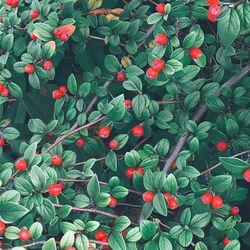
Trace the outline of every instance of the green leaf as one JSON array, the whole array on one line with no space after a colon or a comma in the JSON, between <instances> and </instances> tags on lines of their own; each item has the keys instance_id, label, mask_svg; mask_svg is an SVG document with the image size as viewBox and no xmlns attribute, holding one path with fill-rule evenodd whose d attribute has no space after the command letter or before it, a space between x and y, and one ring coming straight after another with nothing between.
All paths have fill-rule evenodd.
<instances>
[{"instance_id":1,"label":"green leaf","mask_svg":"<svg viewBox=\"0 0 250 250\"><path fill-rule=\"evenodd\" d=\"M140 232L140 231L139 227L133 227L135 228L131 228L127 233L125 239L127 240L125 241L131 242L135 242L139 241L142 236Z\"/></svg>"},{"instance_id":2,"label":"green leaf","mask_svg":"<svg viewBox=\"0 0 250 250\"><path fill-rule=\"evenodd\" d=\"M38 89L40 89L40 81L36 73L36 72L29 74L28 78L29 80L29 82L33 88Z\"/></svg>"},{"instance_id":3,"label":"green leaf","mask_svg":"<svg viewBox=\"0 0 250 250\"><path fill-rule=\"evenodd\" d=\"M179 240L178 238L180 244L184 247L188 247L191 243L193 239L193 234L191 230L186 229L185 228L181 234L180 233Z\"/></svg>"},{"instance_id":4,"label":"green leaf","mask_svg":"<svg viewBox=\"0 0 250 250\"><path fill-rule=\"evenodd\" d=\"M225 169L231 173L236 174L240 174L249 167L248 163L240 159L235 158L231 157L220 157L219 159L222 164L222 165Z\"/></svg>"},{"instance_id":5,"label":"green leaf","mask_svg":"<svg viewBox=\"0 0 250 250\"><path fill-rule=\"evenodd\" d=\"M128 217L126 216L120 216L120 217L116 219L114 223L113 230L120 232L121 232L128 227L131 223Z\"/></svg>"},{"instance_id":6,"label":"green leaf","mask_svg":"<svg viewBox=\"0 0 250 250\"><path fill-rule=\"evenodd\" d=\"M77 83L74 75L73 73L71 74L70 75L67 80L67 86L68 90L71 94L76 95L77 93Z\"/></svg>"},{"instance_id":7,"label":"green leaf","mask_svg":"<svg viewBox=\"0 0 250 250\"><path fill-rule=\"evenodd\" d=\"M19 235L20 229L14 226L10 226L8 227L7 227L4 233L4 235L7 239L12 240L14 240L19 239Z\"/></svg>"},{"instance_id":8,"label":"green leaf","mask_svg":"<svg viewBox=\"0 0 250 250\"><path fill-rule=\"evenodd\" d=\"M170 250L174 249L172 247L172 245L170 241L165 235L161 235L159 241L159 250L164 250L168 249L166 250Z\"/></svg>"},{"instance_id":9,"label":"green leaf","mask_svg":"<svg viewBox=\"0 0 250 250\"><path fill-rule=\"evenodd\" d=\"M43 244L42 250L56 250L57 248L56 247L56 243L54 238L52 238L48 240Z\"/></svg>"},{"instance_id":10,"label":"green leaf","mask_svg":"<svg viewBox=\"0 0 250 250\"><path fill-rule=\"evenodd\" d=\"M190 208L185 208L187 209L184 209L181 215L180 220L181 224L184 226L188 225L190 223L191 217L191 212Z\"/></svg>"},{"instance_id":11,"label":"green leaf","mask_svg":"<svg viewBox=\"0 0 250 250\"><path fill-rule=\"evenodd\" d=\"M115 231L111 233L109 237L109 244L112 249L121 250L126 250L126 245L124 240L121 234L122 233L116 232Z\"/></svg>"},{"instance_id":12,"label":"green leaf","mask_svg":"<svg viewBox=\"0 0 250 250\"><path fill-rule=\"evenodd\" d=\"M130 66L126 67L125 72L127 78L130 78L144 74L144 71L138 67L134 65L128 65Z\"/></svg>"},{"instance_id":13,"label":"green leaf","mask_svg":"<svg viewBox=\"0 0 250 250\"><path fill-rule=\"evenodd\" d=\"M85 230L89 232L92 232L96 230L100 225L101 224L97 221L88 221L86 224Z\"/></svg>"},{"instance_id":14,"label":"green leaf","mask_svg":"<svg viewBox=\"0 0 250 250\"><path fill-rule=\"evenodd\" d=\"M217 193L221 193L225 191L230 189L230 187L232 184L232 176L228 175L218 175L214 177L213 177L210 182L211 187L212 187L214 192Z\"/></svg>"},{"instance_id":15,"label":"green leaf","mask_svg":"<svg viewBox=\"0 0 250 250\"><path fill-rule=\"evenodd\" d=\"M113 106L113 108L107 114L110 119L114 121L118 121L122 120L125 114L126 110L124 103L124 95L122 94L113 99L109 104Z\"/></svg>"},{"instance_id":16,"label":"green leaf","mask_svg":"<svg viewBox=\"0 0 250 250\"><path fill-rule=\"evenodd\" d=\"M89 242L87 237L83 234L81 234L76 237L75 246L77 249L82 249L86 250L85 249L87 250L89 246Z\"/></svg>"},{"instance_id":17,"label":"green leaf","mask_svg":"<svg viewBox=\"0 0 250 250\"><path fill-rule=\"evenodd\" d=\"M128 194L128 189L122 186L118 186L114 187L111 191L111 195L116 198L117 198L117 199L126 197Z\"/></svg>"},{"instance_id":18,"label":"green leaf","mask_svg":"<svg viewBox=\"0 0 250 250\"><path fill-rule=\"evenodd\" d=\"M144 240L146 240L146 241L152 238L156 233L157 228L156 227L155 223L152 222L147 220L143 220L141 221L140 222L140 231Z\"/></svg>"},{"instance_id":19,"label":"green leaf","mask_svg":"<svg viewBox=\"0 0 250 250\"><path fill-rule=\"evenodd\" d=\"M67 234L64 234L60 241L60 246L62 249L66 249L65 248L73 246L75 240L74 233L73 235L72 231L68 231L68 232L65 233Z\"/></svg>"},{"instance_id":20,"label":"green leaf","mask_svg":"<svg viewBox=\"0 0 250 250\"><path fill-rule=\"evenodd\" d=\"M74 201L73 201L76 207L80 208L84 208L89 206L90 204L90 200L87 196L83 194L78 194L80 195L76 195Z\"/></svg>"},{"instance_id":21,"label":"green leaf","mask_svg":"<svg viewBox=\"0 0 250 250\"><path fill-rule=\"evenodd\" d=\"M97 198L97 197L100 193L100 187L97 176L95 175L93 175L93 178L92 176L87 186L87 191L90 197L94 199Z\"/></svg>"},{"instance_id":22,"label":"green leaf","mask_svg":"<svg viewBox=\"0 0 250 250\"><path fill-rule=\"evenodd\" d=\"M208 250L207 246L202 242L197 242L195 246L195 250Z\"/></svg>"},{"instance_id":23,"label":"green leaf","mask_svg":"<svg viewBox=\"0 0 250 250\"><path fill-rule=\"evenodd\" d=\"M23 93L21 88L16 83L12 82L11 81L8 85L8 90L9 88L10 94L14 97L19 98L23 97Z\"/></svg>"},{"instance_id":24,"label":"green leaf","mask_svg":"<svg viewBox=\"0 0 250 250\"><path fill-rule=\"evenodd\" d=\"M49 220L53 220L55 217L55 209L52 203L49 199L45 198L43 200L43 204L39 206L36 207L37 211L44 219Z\"/></svg>"},{"instance_id":25,"label":"green leaf","mask_svg":"<svg viewBox=\"0 0 250 250\"><path fill-rule=\"evenodd\" d=\"M123 87L127 90L132 91L136 91L140 93L142 90L142 83L140 79L141 78L139 78L135 76L133 77L128 80L123 82Z\"/></svg>"},{"instance_id":26,"label":"green leaf","mask_svg":"<svg viewBox=\"0 0 250 250\"><path fill-rule=\"evenodd\" d=\"M160 214L164 216L167 216L167 207L166 200L162 193L157 193L154 197L153 201L154 209Z\"/></svg>"},{"instance_id":27,"label":"green leaf","mask_svg":"<svg viewBox=\"0 0 250 250\"><path fill-rule=\"evenodd\" d=\"M46 184L47 180L46 179L46 175L45 175L43 170L37 166L33 166L30 172L30 176L32 184L34 185L37 190L40 190L44 188Z\"/></svg>"},{"instance_id":28,"label":"green leaf","mask_svg":"<svg viewBox=\"0 0 250 250\"><path fill-rule=\"evenodd\" d=\"M0 203L9 202L11 202L16 203L20 201L20 197L21 197L19 192L15 190L8 190L6 191L0 195Z\"/></svg>"},{"instance_id":29,"label":"green leaf","mask_svg":"<svg viewBox=\"0 0 250 250\"><path fill-rule=\"evenodd\" d=\"M177 189L177 182L175 176L173 174L169 174L166 179L166 181L164 186L164 190L173 194L176 193Z\"/></svg>"},{"instance_id":30,"label":"green leaf","mask_svg":"<svg viewBox=\"0 0 250 250\"><path fill-rule=\"evenodd\" d=\"M229 244L223 249L226 250L240 250L241 249L240 242L237 240L231 240Z\"/></svg>"},{"instance_id":31,"label":"green leaf","mask_svg":"<svg viewBox=\"0 0 250 250\"><path fill-rule=\"evenodd\" d=\"M108 71L112 73L117 73L121 70L121 66L117 58L113 55L108 55L105 57L104 64L105 66Z\"/></svg>"},{"instance_id":32,"label":"green leaf","mask_svg":"<svg viewBox=\"0 0 250 250\"><path fill-rule=\"evenodd\" d=\"M34 223L33 223L29 229L30 233L32 239L39 239L41 236L43 231L43 227L41 223L37 222L36 222Z\"/></svg>"},{"instance_id":33,"label":"green leaf","mask_svg":"<svg viewBox=\"0 0 250 250\"><path fill-rule=\"evenodd\" d=\"M117 171L117 159L116 155L114 151L110 151L106 156L105 159L105 163L109 168L110 169L113 171Z\"/></svg>"},{"instance_id":34,"label":"green leaf","mask_svg":"<svg viewBox=\"0 0 250 250\"><path fill-rule=\"evenodd\" d=\"M146 104L144 95L138 95L134 97L132 101L132 106L133 110L136 115L136 116L140 117L145 109L145 106Z\"/></svg>"},{"instance_id":35,"label":"green leaf","mask_svg":"<svg viewBox=\"0 0 250 250\"><path fill-rule=\"evenodd\" d=\"M201 228L205 226L209 223L211 216L211 214L207 212L205 213L199 214L193 215L195 216L191 219L190 226L193 227L197 227Z\"/></svg>"},{"instance_id":36,"label":"green leaf","mask_svg":"<svg viewBox=\"0 0 250 250\"><path fill-rule=\"evenodd\" d=\"M9 140L13 140L20 136L20 132L16 129L12 127L8 127L6 128L2 131L4 139Z\"/></svg>"}]
</instances>

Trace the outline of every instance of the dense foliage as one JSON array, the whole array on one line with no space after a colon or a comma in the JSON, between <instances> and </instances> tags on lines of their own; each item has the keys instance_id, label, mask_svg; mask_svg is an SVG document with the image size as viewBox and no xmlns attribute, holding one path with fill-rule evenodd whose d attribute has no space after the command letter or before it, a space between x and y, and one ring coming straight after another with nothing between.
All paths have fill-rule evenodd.
<instances>
[{"instance_id":1,"label":"dense foliage","mask_svg":"<svg viewBox=\"0 0 250 250\"><path fill-rule=\"evenodd\" d=\"M159 2L151 0L0 0L0 226L0 249L82 250L105 249L126 250L145 249L172 250L193 249L197 250L216 249L234 250L250 248L248 183L250 179L250 77L250 6L248 0L163 0Z\"/></svg>"}]
</instances>

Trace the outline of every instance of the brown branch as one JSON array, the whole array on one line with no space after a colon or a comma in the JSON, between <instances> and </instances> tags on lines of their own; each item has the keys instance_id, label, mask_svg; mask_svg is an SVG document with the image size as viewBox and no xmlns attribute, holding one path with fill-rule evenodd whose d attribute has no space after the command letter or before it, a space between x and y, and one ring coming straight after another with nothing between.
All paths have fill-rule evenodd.
<instances>
[{"instance_id":1,"label":"brown branch","mask_svg":"<svg viewBox=\"0 0 250 250\"><path fill-rule=\"evenodd\" d=\"M185 144L189 135L189 133L185 134L187 135L181 137L177 143L174 149L171 154L165 162L164 168L163 171L168 172L171 166L175 160L178 156L179 152L181 151ZM250 65L247 65L242 69L240 73L236 74L233 76L220 87L232 87L242 79L250 73ZM197 111L193 118L193 121L198 122L199 122L204 115L205 115L208 110L206 103L201 103L199 106ZM219 96L221 94L219 90L216 94L216 96Z\"/></svg>"},{"instance_id":2,"label":"brown branch","mask_svg":"<svg viewBox=\"0 0 250 250\"><path fill-rule=\"evenodd\" d=\"M97 9L91 10L87 12L84 13L84 15L89 14L99 15L102 14L106 15L111 14L117 16L121 15L124 11L122 8L118 8L112 9L100 8L102 9Z\"/></svg>"}]
</instances>

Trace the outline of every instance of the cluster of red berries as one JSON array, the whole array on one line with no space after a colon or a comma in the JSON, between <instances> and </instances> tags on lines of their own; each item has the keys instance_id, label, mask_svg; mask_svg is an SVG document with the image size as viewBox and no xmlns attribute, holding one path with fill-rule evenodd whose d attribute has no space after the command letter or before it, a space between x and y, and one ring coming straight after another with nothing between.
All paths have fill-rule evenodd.
<instances>
[{"instance_id":1,"label":"cluster of red berries","mask_svg":"<svg viewBox=\"0 0 250 250\"><path fill-rule=\"evenodd\" d=\"M37 10L31 10L29 14L32 19L37 19L39 16L39 11Z\"/></svg>"},{"instance_id":2,"label":"cluster of red berries","mask_svg":"<svg viewBox=\"0 0 250 250\"><path fill-rule=\"evenodd\" d=\"M85 144L85 140L82 138L80 138L75 141L75 145L79 148L82 148Z\"/></svg>"},{"instance_id":3,"label":"cluster of red berries","mask_svg":"<svg viewBox=\"0 0 250 250\"><path fill-rule=\"evenodd\" d=\"M223 141L219 141L221 142L216 143L216 147L218 151L223 152L227 150L228 146L229 145L225 142Z\"/></svg>"},{"instance_id":4,"label":"cluster of red berries","mask_svg":"<svg viewBox=\"0 0 250 250\"><path fill-rule=\"evenodd\" d=\"M163 3L159 3L158 5L157 3L156 10L157 12L161 14L166 14L165 9L165 5L167 5Z\"/></svg>"},{"instance_id":5,"label":"cluster of red berries","mask_svg":"<svg viewBox=\"0 0 250 250\"><path fill-rule=\"evenodd\" d=\"M125 72L119 72L116 77L117 81L122 82L124 81L126 76Z\"/></svg>"},{"instance_id":6,"label":"cluster of red berries","mask_svg":"<svg viewBox=\"0 0 250 250\"><path fill-rule=\"evenodd\" d=\"M14 7L17 7L19 3L19 0L5 0L6 5L16 8Z\"/></svg>"},{"instance_id":7,"label":"cluster of red berries","mask_svg":"<svg viewBox=\"0 0 250 250\"><path fill-rule=\"evenodd\" d=\"M62 86L58 89L53 91L52 96L54 99L61 99L63 95L67 93L67 87L66 86Z\"/></svg>"},{"instance_id":8,"label":"cluster of red berries","mask_svg":"<svg viewBox=\"0 0 250 250\"><path fill-rule=\"evenodd\" d=\"M52 165L57 167L61 165L63 161L63 160L62 156L57 154L58 155L55 155L51 156L50 160L51 164Z\"/></svg>"},{"instance_id":9,"label":"cluster of red berries","mask_svg":"<svg viewBox=\"0 0 250 250\"><path fill-rule=\"evenodd\" d=\"M0 92L1 96L6 97L9 95L9 91L8 88L5 87L3 83L0 83Z\"/></svg>"},{"instance_id":10,"label":"cluster of red berries","mask_svg":"<svg viewBox=\"0 0 250 250\"><path fill-rule=\"evenodd\" d=\"M136 172L142 175L143 175L144 171L145 171L144 168L140 167L136 168L128 168L126 171L126 175L128 179L132 179L134 177L134 173Z\"/></svg>"},{"instance_id":11,"label":"cluster of red berries","mask_svg":"<svg viewBox=\"0 0 250 250\"><path fill-rule=\"evenodd\" d=\"M160 59L155 59L157 60L154 60L151 67L147 69L146 74L146 76L150 79L156 79L158 77L159 71L162 71L163 70L165 66L165 62L164 61Z\"/></svg>"},{"instance_id":12,"label":"cluster of red berries","mask_svg":"<svg viewBox=\"0 0 250 250\"><path fill-rule=\"evenodd\" d=\"M22 171L26 170L28 166L27 162L23 159L18 159L20 160L17 160L15 164L15 168L20 171Z\"/></svg>"},{"instance_id":13,"label":"cluster of red berries","mask_svg":"<svg viewBox=\"0 0 250 250\"><path fill-rule=\"evenodd\" d=\"M53 32L53 34L61 40L61 41L66 42L68 41L70 36L66 33L62 32L63 31L59 28L55 28Z\"/></svg>"},{"instance_id":14,"label":"cluster of red berries","mask_svg":"<svg viewBox=\"0 0 250 250\"><path fill-rule=\"evenodd\" d=\"M116 207L117 203L118 203L116 198L115 198L111 196L110 199L109 206L113 208Z\"/></svg>"},{"instance_id":15,"label":"cluster of red berries","mask_svg":"<svg viewBox=\"0 0 250 250\"><path fill-rule=\"evenodd\" d=\"M204 194L200 197L203 203L207 205L211 203L211 206L215 209L217 209L223 206L223 201L221 197L216 195L217 196L214 196L210 193L206 193Z\"/></svg>"},{"instance_id":16,"label":"cluster of red berries","mask_svg":"<svg viewBox=\"0 0 250 250\"><path fill-rule=\"evenodd\" d=\"M217 4L219 4L219 0L207 0L207 1L210 5L208 12L208 20L212 22L216 22L216 18L220 15L222 11L220 6Z\"/></svg>"},{"instance_id":17,"label":"cluster of red berries","mask_svg":"<svg viewBox=\"0 0 250 250\"><path fill-rule=\"evenodd\" d=\"M192 48L191 50L190 48L189 55L190 55L192 59L194 59L198 60L203 54L202 50L199 48Z\"/></svg>"}]
</instances>

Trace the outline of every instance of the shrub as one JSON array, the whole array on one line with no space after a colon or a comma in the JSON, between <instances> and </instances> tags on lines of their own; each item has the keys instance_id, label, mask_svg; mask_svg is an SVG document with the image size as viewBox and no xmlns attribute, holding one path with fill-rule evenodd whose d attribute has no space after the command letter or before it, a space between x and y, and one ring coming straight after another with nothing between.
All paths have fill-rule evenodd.
<instances>
[{"instance_id":1,"label":"shrub","mask_svg":"<svg viewBox=\"0 0 250 250\"><path fill-rule=\"evenodd\" d=\"M165 0L161 2L136 0L109 1L95 0L40 0L1 0L0 5L0 160L0 248L7 249L77 250L108 249L122 250L145 249L173 250L190 249L200 250L213 249L235 250L250 247L249 234L249 216L246 212L248 184L250 180L250 130L250 88L249 81L250 7L248 1Z\"/></svg>"}]
</instances>

